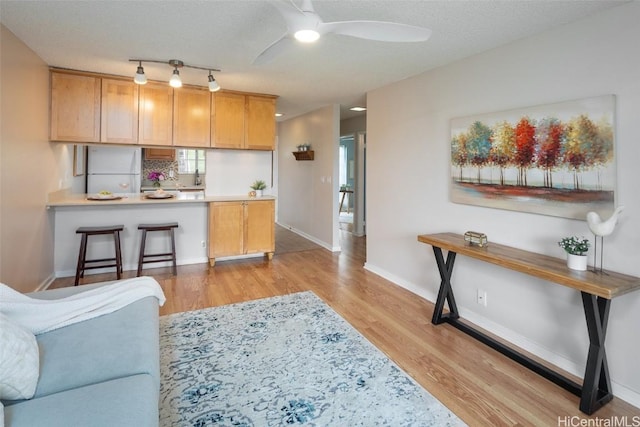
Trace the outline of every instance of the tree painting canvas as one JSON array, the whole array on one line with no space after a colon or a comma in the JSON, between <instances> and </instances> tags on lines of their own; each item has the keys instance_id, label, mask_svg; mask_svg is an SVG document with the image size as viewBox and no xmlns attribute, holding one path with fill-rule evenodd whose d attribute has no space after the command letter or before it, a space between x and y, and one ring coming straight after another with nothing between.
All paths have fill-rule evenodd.
<instances>
[{"instance_id":1,"label":"tree painting canvas","mask_svg":"<svg viewBox=\"0 0 640 427\"><path fill-rule=\"evenodd\" d=\"M615 95L597 97L453 119L451 125L451 198L453 202L585 220L588 211L598 212L602 217L611 214L615 205L615 186L614 125Z\"/></svg>"}]
</instances>

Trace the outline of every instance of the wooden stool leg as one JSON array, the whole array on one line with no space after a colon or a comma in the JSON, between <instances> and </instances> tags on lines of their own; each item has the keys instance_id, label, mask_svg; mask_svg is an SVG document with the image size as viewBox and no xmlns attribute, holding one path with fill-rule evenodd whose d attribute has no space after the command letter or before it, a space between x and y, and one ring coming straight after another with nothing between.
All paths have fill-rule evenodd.
<instances>
[{"instance_id":1,"label":"wooden stool leg","mask_svg":"<svg viewBox=\"0 0 640 427\"><path fill-rule=\"evenodd\" d=\"M174 229L172 228L170 229L171 239L172 256L173 270L173 275L177 275L176 257L175 240Z\"/></svg>"},{"instance_id":2,"label":"wooden stool leg","mask_svg":"<svg viewBox=\"0 0 640 427\"><path fill-rule=\"evenodd\" d=\"M139 256L137 273L137 277L141 276L142 269L144 256L145 251L146 237L147 230L145 228L142 233L140 249Z\"/></svg>"},{"instance_id":3,"label":"wooden stool leg","mask_svg":"<svg viewBox=\"0 0 640 427\"><path fill-rule=\"evenodd\" d=\"M116 267L117 279L120 280L122 275L122 266L121 253L120 236L119 231L115 231L114 234L114 240L116 259Z\"/></svg>"},{"instance_id":4,"label":"wooden stool leg","mask_svg":"<svg viewBox=\"0 0 640 427\"><path fill-rule=\"evenodd\" d=\"M86 255L86 250L87 236L86 234L82 234L80 247L79 251L78 260L75 278L74 286L77 286L82 272L82 277L83 277Z\"/></svg>"}]
</instances>

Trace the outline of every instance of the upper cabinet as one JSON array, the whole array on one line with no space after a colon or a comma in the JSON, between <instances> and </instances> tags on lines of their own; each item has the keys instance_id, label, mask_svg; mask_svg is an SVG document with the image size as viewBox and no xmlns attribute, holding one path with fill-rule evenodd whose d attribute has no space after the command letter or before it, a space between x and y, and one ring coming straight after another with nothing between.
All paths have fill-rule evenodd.
<instances>
[{"instance_id":1,"label":"upper cabinet","mask_svg":"<svg viewBox=\"0 0 640 427\"><path fill-rule=\"evenodd\" d=\"M127 144L137 144L138 140L138 112L139 92L138 85L129 80L102 79L102 101L101 124L101 142Z\"/></svg>"},{"instance_id":2,"label":"upper cabinet","mask_svg":"<svg viewBox=\"0 0 640 427\"><path fill-rule=\"evenodd\" d=\"M216 92L212 98L212 128L211 133L212 137L211 146L219 148L252 149L257 150L275 150L275 97L229 92Z\"/></svg>"},{"instance_id":3,"label":"upper cabinet","mask_svg":"<svg viewBox=\"0 0 640 427\"><path fill-rule=\"evenodd\" d=\"M176 155L176 149L156 148L144 148L144 160L156 160L175 161Z\"/></svg>"},{"instance_id":4,"label":"upper cabinet","mask_svg":"<svg viewBox=\"0 0 640 427\"><path fill-rule=\"evenodd\" d=\"M222 148L264 150L275 150L275 96L227 91L211 93L205 88L190 86L174 89L165 83L149 82L144 85L137 85L128 78L56 69L51 69L51 141L91 143L109 143L165 147Z\"/></svg>"},{"instance_id":5,"label":"upper cabinet","mask_svg":"<svg viewBox=\"0 0 640 427\"><path fill-rule=\"evenodd\" d=\"M184 87L174 91L173 114L173 141L174 145L190 147L210 147L210 117L211 119L210 109L211 95L207 89Z\"/></svg>"},{"instance_id":6,"label":"upper cabinet","mask_svg":"<svg viewBox=\"0 0 640 427\"><path fill-rule=\"evenodd\" d=\"M243 94L228 92L217 92L212 97L212 106L211 111L212 117L212 121L211 136L212 134L211 146L219 148L229 148L238 149L245 148L244 140L245 136L245 97Z\"/></svg>"},{"instance_id":7,"label":"upper cabinet","mask_svg":"<svg viewBox=\"0 0 640 427\"><path fill-rule=\"evenodd\" d=\"M72 74L61 72L51 72L50 139L54 141L83 142L100 142L100 111L101 89L101 79L90 75Z\"/></svg>"},{"instance_id":8,"label":"upper cabinet","mask_svg":"<svg viewBox=\"0 0 640 427\"><path fill-rule=\"evenodd\" d=\"M276 104L275 98L271 97L251 95L246 95L246 116L245 139L245 147L249 149L262 150L275 150L275 145L276 124L275 120Z\"/></svg>"},{"instance_id":9,"label":"upper cabinet","mask_svg":"<svg viewBox=\"0 0 640 427\"><path fill-rule=\"evenodd\" d=\"M147 84L140 86L138 143L142 145L150 145L171 146L173 141L172 137L173 127L173 88L165 84L148 82Z\"/></svg>"}]
</instances>

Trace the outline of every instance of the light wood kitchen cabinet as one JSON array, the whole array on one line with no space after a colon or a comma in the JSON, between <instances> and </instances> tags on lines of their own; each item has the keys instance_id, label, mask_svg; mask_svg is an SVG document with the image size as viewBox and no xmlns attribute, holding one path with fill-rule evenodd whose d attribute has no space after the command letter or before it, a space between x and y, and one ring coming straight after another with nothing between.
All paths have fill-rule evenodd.
<instances>
[{"instance_id":1,"label":"light wood kitchen cabinet","mask_svg":"<svg viewBox=\"0 0 640 427\"><path fill-rule=\"evenodd\" d=\"M184 87L174 91L173 114L173 144L176 145L190 147L209 147L211 127L210 123L211 115L210 111L211 96L208 89L200 88L190 88Z\"/></svg>"},{"instance_id":2,"label":"light wood kitchen cabinet","mask_svg":"<svg viewBox=\"0 0 640 427\"><path fill-rule=\"evenodd\" d=\"M219 257L261 253L265 253L270 260L275 250L275 200L251 200L247 201L213 202L209 204L209 258L211 267L215 266L215 259Z\"/></svg>"},{"instance_id":3,"label":"light wood kitchen cabinet","mask_svg":"<svg viewBox=\"0 0 640 427\"><path fill-rule=\"evenodd\" d=\"M111 143L162 147L162 146L264 150L274 150L276 128L275 115L277 96L229 91L221 91L211 94L206 87L190 86L175 89L163 82L149 82L144 85L137 85L125 77L51 68L51 118L50 141L93 143Z\"/></svg>"},{"instance_id":4,"label":"light wood kitchen cabinet","mask_svg":"<svg viewBox=\"0 0 640 427\"><path fill-rule=\"evenodd\" d=\"M270 97L251 95L246 95L246 116L245 139L245 148L257 150L275 150L275 145L276 123L275 121L276 103L274 98Z\"/></svg>"},{"instance_id":5,"label":"light wood kitchen cabinet","mask_svg":"<svg viewBox=\"0 0 640 427\"><path fill-rule=\"evenodd\" d=\"M245 97L243 94L226 92L217 92L212 97L212 103L211 112L212 116L211 125L211 147L239 149L245 148Z\"/></svg>"},{"instance_id":6,"label":"light wood kitchen cabinet","mask_svg":"<svg viewBox=\"0 0 640 427\"><path fill-rule=\"evenodd\" d=\"M147 84L140 86L139 93L139 105L138 144L145 145L171 146L173 139L173 88L168 85L148 82Z\"/></svg>"},{"instance_id":7,"label":"light wood kitchen cabinet","mask_svg":"<svg viewBox=\"0 0 640 427\"><path fill-rule=\"evenodd\" d=\"M217 148L247 149L262 150L275 150L275 97L227 92L216 92L212 98L212 115L211 146Z\"/></svg>"},{"instance_id":8,"label":"light wood kitchen cabinet","mask_svg":"<svg viewBox=\"0 0 640 427\"><path fill-rule=\"evenodd\" d=\"M138 140L138 113L139 91L138 86L130 80L102 79L102 95L101 99L102 103L101 116L101 136L100 141L108 143L137 144Z\"/></svg>"},{"instance_id":9,"label":"light wood kitchen cabinet","mask_svg":"<svg viewBox=\"0 0 640 427\"><path fill-rule=\"evenodd\" d=\"M176 149L156 148L144 148L144 156L145 160L156 160L175 161L176 155Z\"/></svg>"},{"instance_id":10,"label":"light wood kitchen cabinet","mask_svg":"<svg viewBox=\"0 0 640 427\"><path fill-rule=\"evenodd\" d=\"M50 140L55 141L80 142L99 142L100 136L101 78L93 76L52 71L51 76L50 123Z\"/></svg>"}]
</instances>

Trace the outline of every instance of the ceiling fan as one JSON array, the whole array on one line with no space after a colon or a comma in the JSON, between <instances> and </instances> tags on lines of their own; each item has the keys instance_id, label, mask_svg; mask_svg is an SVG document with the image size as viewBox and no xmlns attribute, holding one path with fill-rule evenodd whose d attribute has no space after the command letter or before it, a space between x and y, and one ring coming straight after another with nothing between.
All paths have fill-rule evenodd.
<instances>
[{"instance_id":1,"label":"ceiling fan","mask_svg":"<svg viewBox=\"0 0 640 427\"><path fill-rule=\"evenodd\" d=\"M358 20L354 21L323 22L319 15L315 12L311 0L302 0L301 5L297 6L293 0L270 0L271 4L281 13L287 24L287 32L261 52L253 63L257 65L269 62L280 54L294 46L296 40L305 43L313 42L326 34L337 34L371 40L390 42L419 42L428 40L431 34L431 30L425 28L404 24L391 22Z\"/></svg>"}]
</instances>

